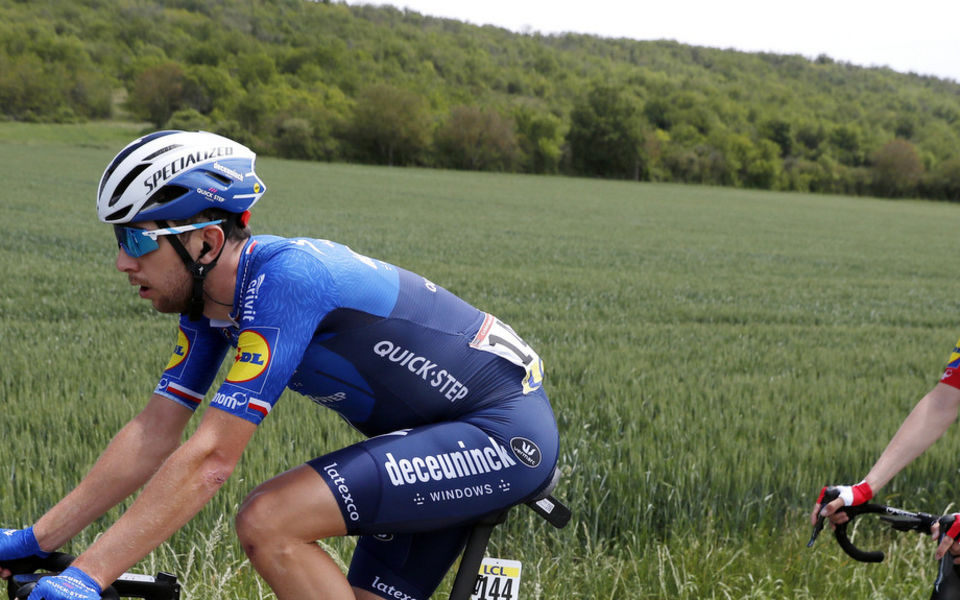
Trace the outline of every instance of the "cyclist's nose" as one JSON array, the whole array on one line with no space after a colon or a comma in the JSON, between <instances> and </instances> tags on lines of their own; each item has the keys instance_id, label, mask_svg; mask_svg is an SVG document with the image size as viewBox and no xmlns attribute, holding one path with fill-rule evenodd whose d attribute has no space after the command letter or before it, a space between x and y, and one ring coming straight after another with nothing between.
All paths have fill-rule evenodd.
<instances>
[{"instance_id":1,"label":"cyclist's nose","mask_svg":"<svg viewBox=\"0 0 960 600\"><path fill-rule=\"evenodd\" d=\"M135 270L138 264L136 260L128 255L121 247L118 247L118 253L116 261L116 267L119 271L124 272Z\"/></svg>"}]
</instances>

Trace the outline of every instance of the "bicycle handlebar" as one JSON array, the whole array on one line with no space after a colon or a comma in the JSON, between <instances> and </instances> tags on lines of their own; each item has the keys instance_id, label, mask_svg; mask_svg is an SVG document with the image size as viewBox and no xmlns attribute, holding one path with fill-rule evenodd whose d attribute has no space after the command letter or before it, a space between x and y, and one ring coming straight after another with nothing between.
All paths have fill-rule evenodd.
<instances>
[{"instance_id":1,"label":"bicycle handlebar","mask_svg":"<svg viewBox=\"0 0 960 600\"><path fill-rule=\"evenodd\" d=\"M180 600L180 586L175 576L161 571L154 577L143 575L125 573L102 591L101 598L105 600L117 600L128 597L141 598L145 600ZM25 599L41 577L51 573L58 573L70 566L75 557L64 553L51 553L47 558L31 557L4 562L2 566L14 573L7 582L8 600ZM50 571L45 574L34 574L38 570Z\"/></svg>"},{"instance_id":2,"label":"bicycle handlebar","mask_svg":"<svg viewBox=\"0 0 960 600\"><path fill-rule=\"evenodd\" d=\"M916 531L929 534L934 523L941 519L948 519L951 525L954 517L942 517L920 512L911 512L884 505L867 503L860 505L841 508L851 519L847 522L837 525L834 532L839 545L850 556L856 560L863 562L881 562L884 558L884 553L880 551L865 551L855 546L850 540L847 533L848 526L860 515L869 514L877 514L894 529L900 531ZM941 528L945 527L941 522Z\"/></svg>"},{"instance_id":3,"label":"bicycle handlebar","mask_svg":"<svg viewBox=\"0 0 960 600\"><path fill-rule=\"evenodd\" d=\"M880 504L866 503L859 505L842 507L840 510L848 515L849 521L835 525L834 534L840 547L851 557L861 562L882 562L885 556L882 551L865 551L855 546L848 537L847 528L859 516L865 514L876 514L896 531L914 531L930 534L934 524L939 523L941 537L953 524L956 515L945 515L941 516L920 512L912 512ZM825 517L819 515L807 546L811 548L824 525ZM835 499L838 495L834 489L828 489L822 500L821 506Z\"/></svg>"},{"instance_id":4,"label":"bicycle handlebar","mask_svg":"<svg viewBox=\"0 0 960 600\"><path fill-rule=\"evenodd\" d=\"M26 574L33 573L39 570L44 570L54 572L58 572L63 570L70 566L75 557L64 553L54 552L45 557L33 556L16 560L4 561L0 566L10 571L14 574Z\"/></svg>"}]
</instances>

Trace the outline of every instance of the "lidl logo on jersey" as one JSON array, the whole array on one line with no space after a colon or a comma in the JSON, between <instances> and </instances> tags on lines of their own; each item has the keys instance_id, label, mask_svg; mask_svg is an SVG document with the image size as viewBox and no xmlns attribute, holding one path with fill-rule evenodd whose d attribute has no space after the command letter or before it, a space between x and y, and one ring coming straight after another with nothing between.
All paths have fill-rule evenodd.
<instances>
[{"instance_id":1,"label":"lidl logo on jersey","mask_svg":"<svg viewBox=\"0 0 960 600\"><path fill-rule=\"evenodd\" d=\"M256 380L267 373L272 356L272 350L278 337L278 330L274 328L262 328L255 330L251 329L242 331L237 338L237 347L234 362L226 378L227 383L244 383ZM253 391L260 391L262 384L262 379L259 386L242 386Z\"/></svg>"},{"instance_id":2,"label":"lidl logo on jersey","mask_svg":"<svg viewBox=\"0 0 960 600\"><path fill-rule=\"evenodd\" d=\"M167 365L164 370L168 370L181 364L185 360L190 348L190 340L189 340L181 327L178 331L178 339L173 353Z\"/></svg>"},{"instance_id":3,"label":"lidl logo on jersey","mask_svg":"<svg viewBox=\"0 0 960 600\"><path fill-rule=\"evenodd\" d=\"M197 330L181 325L178 330L177 341L170 359L163 371L167 372L184 366L197 335Z\"/></svg>"}]
</instances>

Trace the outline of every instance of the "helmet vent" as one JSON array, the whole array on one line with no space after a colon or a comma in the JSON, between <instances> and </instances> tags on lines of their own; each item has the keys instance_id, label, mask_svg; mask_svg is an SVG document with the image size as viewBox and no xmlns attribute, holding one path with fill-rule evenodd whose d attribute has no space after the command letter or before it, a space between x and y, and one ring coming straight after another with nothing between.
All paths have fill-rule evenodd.
<instances>
[{"instance_id":1,"label":"helmet vent","mask_svg":"<svg viewBox=\"0 0 960 600\"><path fill-rule=\"evenodd\" d=\"M124 193L135 178L143 171L151 165L147 164L140 164L133 167L130 171L120 182L114 190L109 202L108 201L108 206L112 207Z\"/></svg>"},{"instance_id":2,"label":"helmet vent","mask_svg":"<svg viewBox=\"0 0 960 600\"><path fill-rule=\"evenodd\" d=\"M205 171L205 174L218 182L224 187L228 187L232 184L232 180L218 173L213 172L209 171Z\"/></svg>"},{"instance_id":3,"label":"helmet vent","mask_svg":"<svg viewBox=\"0 0 960 600\"><path fill-rule=\"evenodd\" d=\"M182 186L176 185L168 185L161 188L151 196L141 208L141 212L154 205L160 205L176 199L186 193L188 189Z\"/></svg>"},{"instance_id":4,"label":"helmet vent","mask_svg":"<svg viewBox=\"0 0 960 600\"><path fill-rule=\"evenodd\" d=\"M157 151L143 159L144 162L148 162L165 153L182 146L182 144L175 144L173 145L167 146Z\"/></svg>"},{"instance_id":5,"label":"helmet vent","mask_svg":"<svg viewBox=\"0 0 960 600\"><path fill-rule=\"evenodd\" d=\"M153 140L163 136L178 133L177 131L159 131L140 138L129 145L117 155L105 171L101 179L101 185L97 195L102 195L104 186L109 178L120 164L133 152L144 145Z\"/></svg>"},{"instance_id":6,"label":"helmet vent","mask_svg":"<svg viewBox=\"0 0 960 600\"><path fill-rule=\"evenodd\" d=\"M105 218L105 222L115 222L120 221L131 211L131 206L127 206L109 215Z\"/></svg>"}]
</instances>

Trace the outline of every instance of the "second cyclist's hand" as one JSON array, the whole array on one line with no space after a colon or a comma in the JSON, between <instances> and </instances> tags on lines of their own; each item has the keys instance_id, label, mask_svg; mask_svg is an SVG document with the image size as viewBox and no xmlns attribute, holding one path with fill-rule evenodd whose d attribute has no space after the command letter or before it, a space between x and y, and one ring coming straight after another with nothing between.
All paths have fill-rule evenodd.
<instances>
[{"instance_id":1,"label":"second cyclist's hand","mask_svg":"<svg viewBox=\"0 0 960 600\"><path fill-rule=\"evenodd\" d=\"M69 567L58 575L41 578L29 595L28 600L101 600L101 588L94 580L81 570L75 567Z\"/></svg>"},{"instance_id":2,"label":"second cyclist's hand","mask_svg":"<svg viewBox=\"0 0 960 600\"><path fill-rule=\"evenodd\" d=\"M810 518L812 525L816 523L818 518L822 516L830 518L831 523L835 525L846 522L849 518L844 512L836 512L844 506L855 506L868 502L873 496L873 492L866 480L854 485L826 486L822 488ZM836 493L838 497L828 502L824 501L829 489Z\"/></svg>"},{"instance_id":3,"label":"second cyclist's hand","mask_svg":"<svg viewBox=\"0 0 960 600\"><path fill-rule=\"evenodd\" d=\"M955 513L946 517L942 517L939 521L935 522L931 528L931 534L934 540L940 540L935 555L939 561L948 551L955 556L954 561L955 564L960 564L960 543L958 543L958 537L960 537L960 513ZM946 530L943 534L942 539L940 539L941 521L950 522L949 526L945 524Z\"/></svg>"}]
</instances>

